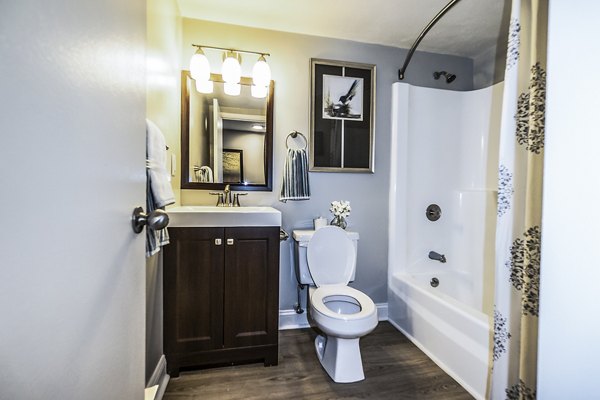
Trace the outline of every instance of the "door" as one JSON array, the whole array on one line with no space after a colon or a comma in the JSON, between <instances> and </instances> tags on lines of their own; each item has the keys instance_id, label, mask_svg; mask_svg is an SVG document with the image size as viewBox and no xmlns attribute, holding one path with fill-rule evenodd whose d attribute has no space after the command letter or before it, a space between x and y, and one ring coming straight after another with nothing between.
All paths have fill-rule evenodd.
<instances>
[{"instance_id":1,"label":"door","mask_svg":"<svg viewBox=\"0 0 600 400\"><path fill-rule=\"evenodd\" d=\"M213 123L212 128L212 141L211 152L213 164L213 168L214 182L223 182L223 119L218 101L215 97L213 100L213 105L212 110L213 114L212 119Z\"/></svg>"},{"instance_id":2,"label":"door","mask_svg":"<svg viewBox=\"0 0 600 400\"><path fill-rule=\"evenodd\" d=\"M224 289L225 293L224 314L224 344L226 348L273 344L277 344L278 326L279 269L279 229L275 227L239 227L225 229L226 240Z\"/></svg>"},{"instance_id":3,"label":"door","mask_svg":"<svg viewBox=\"0 0 600 400\"><path fill-rule=\"evenodd\" d=\"M223 342L223 299L224 255L223 228L207 228L171 228L170 233L170 244L164 248L164 309L165 351L169 371L177 371L179 355L208 350L221 349Z\"/></svg>"},{"instance_id":4,"label":"door","mask_svg":"<svg viewBox=\"0 0 600 400\"><path fill-rule=\"evenodd\" d=\"M2 2L0 17L0 129L2 140L0 148L0 209L2 224L0 231L1 264L0 271L0 399L57 399L142 399L144 391L144 308L145 281L144 236L132 233L130 220L133 207L145 204L145 0L125 1L110 0L104 3L55 1Z\"/></svg>"}]
</instances>

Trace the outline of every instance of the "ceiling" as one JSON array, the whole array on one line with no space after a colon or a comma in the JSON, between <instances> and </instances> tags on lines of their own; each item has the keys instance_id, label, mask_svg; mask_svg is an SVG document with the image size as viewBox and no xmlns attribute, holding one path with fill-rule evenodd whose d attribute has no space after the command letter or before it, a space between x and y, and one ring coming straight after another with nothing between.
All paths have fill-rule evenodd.
<instances>
[{"instance_id":1,"label":"ceiling","mask_svg":"<svg viewBox=\"0 0 600 400\"><path fill-rule=\"evenodd\" d=\"M185 17L251 27L349 40L405 48L410 48L419 34L434 16L447 4L448 0L260 0L178 0L181 14ZM432 29L419 46L419 50L443 54L449 54L473 58L478 56L496 45L500 38L507 37L504 27L511 0L462 0L453 7Z\"/></svg>"}]
</instances>

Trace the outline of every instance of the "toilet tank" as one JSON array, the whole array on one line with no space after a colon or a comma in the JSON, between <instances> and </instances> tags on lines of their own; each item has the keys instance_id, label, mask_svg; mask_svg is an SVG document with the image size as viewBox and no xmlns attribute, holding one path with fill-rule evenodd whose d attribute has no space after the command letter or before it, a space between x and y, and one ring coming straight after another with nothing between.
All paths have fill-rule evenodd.
<instances>
[{"instance_id":1,"label":"toilet tank","mask_svg":"<svg viewBox=\"0 0 600 400\"><path fill-rule=\"evenodd\" d=\"M293 230L294 247L295 271L298 282L302 284L314 285L308 266L307 257L307 245L315 231L313 230ZM352 241L357 252L357 243L360 235L356 232L345 231ZM354 281L356 269L352 273L350 281Z\"/></svg>"}]
</instances>

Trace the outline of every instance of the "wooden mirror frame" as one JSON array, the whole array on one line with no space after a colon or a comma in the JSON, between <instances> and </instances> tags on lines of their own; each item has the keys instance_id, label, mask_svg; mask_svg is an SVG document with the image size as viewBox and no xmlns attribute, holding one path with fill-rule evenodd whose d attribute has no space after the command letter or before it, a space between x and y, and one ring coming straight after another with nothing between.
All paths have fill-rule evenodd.
<instances>
[{"instance_id":1,"label":"wooden mirror frame","mask_svg":"<svg viewBox=\"0 0 600 400\"><path fill-rule=\"evenodd\" d=\"M181 74L181 185L181 189L212 190L223 190L228 183L222 183L190 182L189 169L189 94L187 88L187 79L191 77L190 72L182 69ZM271 80L267 96L265 144L264 164L265 180L265 184L229 184L232 190L241 191L272 191L273 171L273 114L274 92L274 81ZM216 74L211 74L211 81L224 83L220 75ZM252 85L252 78L242 77L240 83L244 85Z\"/></svg>"}]
</instances>

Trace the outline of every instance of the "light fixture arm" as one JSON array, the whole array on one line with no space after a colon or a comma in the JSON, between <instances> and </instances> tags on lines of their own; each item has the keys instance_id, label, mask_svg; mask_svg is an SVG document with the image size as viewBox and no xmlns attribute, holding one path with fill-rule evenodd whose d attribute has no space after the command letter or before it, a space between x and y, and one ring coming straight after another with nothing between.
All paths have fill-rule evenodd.
<instances>
[{"instance_id":1,"label":"light fixture arm","mask_svg":"<svg viewBox=\"0 0 600 400\"><path fill-rule=\"evenodd\" d=\"M235 52L240 53L255 54L263 56L270 56L270 53L245 50L235 49L231 48L227 48L212 46L202 45L192 44L192 46L202 49L208 48L209 49L213 49L227 51Z\"/></svg>"}]
</instances>

